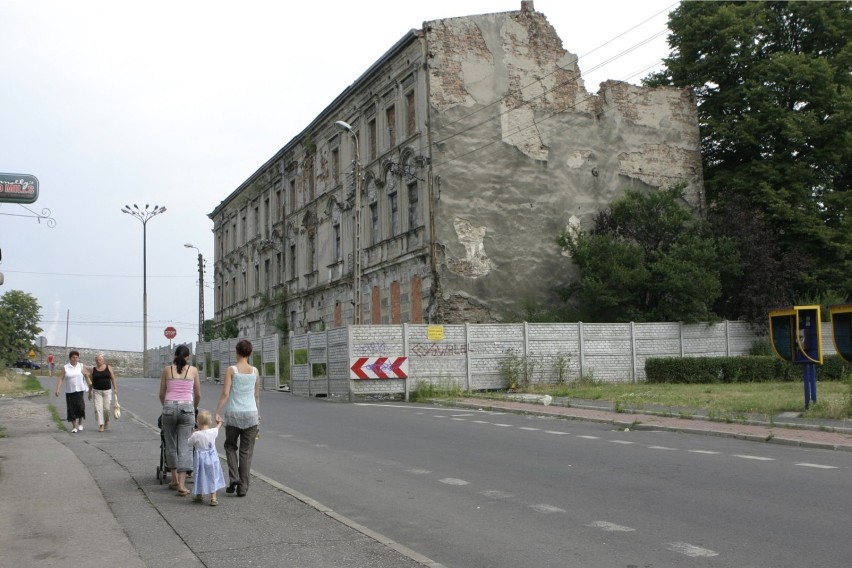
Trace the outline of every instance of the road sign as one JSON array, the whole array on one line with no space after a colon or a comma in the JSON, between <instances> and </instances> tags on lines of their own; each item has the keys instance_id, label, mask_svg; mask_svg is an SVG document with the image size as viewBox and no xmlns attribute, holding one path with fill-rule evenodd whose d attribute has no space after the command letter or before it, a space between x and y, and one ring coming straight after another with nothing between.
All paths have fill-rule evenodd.
<instances>
[{"instance_id":1,"label":"road sign","mask_svg":"<svg viewBox=\"0 0 852 568\"><path fill-rule=\"evenodd\" d=\"M408 357L364 357L351 359L350 374L350 378L355 379L383 379L408 378Z\"/></svg>"},{"instance_id":2,"label":"road sign","mask_svg":"<svg viewBox=\"0 0 852 568\"><path fill-rule=\"evenodd\" d=\"M177 334L177 330L174 327L170 326L165 328L164 333L165 337L171 340L171 339L175 338Z\"/></svg>"}]
</instances>

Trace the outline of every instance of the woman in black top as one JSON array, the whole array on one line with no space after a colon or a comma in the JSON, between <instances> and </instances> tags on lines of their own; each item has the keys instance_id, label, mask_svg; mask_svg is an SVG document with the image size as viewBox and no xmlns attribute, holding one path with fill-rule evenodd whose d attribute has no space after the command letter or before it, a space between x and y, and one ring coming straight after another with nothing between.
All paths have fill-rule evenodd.
<instances>
[{"instance_id":1,"label":"woman in black top","mask_svg":"<svg viewBox=\"0 0 852 568\"><path fill-rule=\"evenodd\" d=\"M95 361L95 366L91 369L92 390L89 394L90 399L94 396L94 403L95 413L98 424L98 431L102 432L108 429L109 423L110 411L112 404L112 394L114 391L117 397L117 388L114 373L112 367L106 364L103 354L97 354Z\"/></svg>"}]
</instances>

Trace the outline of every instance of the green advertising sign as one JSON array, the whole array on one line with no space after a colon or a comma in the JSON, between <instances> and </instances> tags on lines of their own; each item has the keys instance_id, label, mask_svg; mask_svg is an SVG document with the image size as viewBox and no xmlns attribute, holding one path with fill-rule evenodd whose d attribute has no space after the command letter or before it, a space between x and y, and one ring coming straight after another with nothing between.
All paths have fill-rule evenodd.
<instances>
[{"instance_id":1,"label":"green advertising sign","mask_svg":"<svg viewBox=\"0 0 852 568\"><path fill-rule=\"evenodd\" d=\"M35 176L27 174L20 174L0 173L0 203L33 204L38 198L38 180Z\"/></svg>"}]
</instances>

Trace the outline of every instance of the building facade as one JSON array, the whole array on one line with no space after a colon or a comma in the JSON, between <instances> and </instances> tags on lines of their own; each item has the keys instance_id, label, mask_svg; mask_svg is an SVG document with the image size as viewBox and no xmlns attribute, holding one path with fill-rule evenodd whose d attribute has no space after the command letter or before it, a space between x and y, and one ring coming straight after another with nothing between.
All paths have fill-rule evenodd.
<instances>
[{"instance_id":1,"label":"building facade","mask_svg":"<svg viewBox=\"0 0 852 568\"><path fill-rule=\"evenodd\" d=\"M350 324L500 322L531 298L543 303L572 277L571 265L556 241L563 228L585 224L627 190L652 191L684 182L688 204L702 209L703 193L696 104L688 89L644 88L617 81L603 82L596 94L587 93L573 54L565 51L555 29L525 0L519 11L431 21L405 35L303 130L215 208L209 216L214 224L215 322L236 321L241 335L256 336L274 332L318 330Z\"/></svg>"}]
</instances>

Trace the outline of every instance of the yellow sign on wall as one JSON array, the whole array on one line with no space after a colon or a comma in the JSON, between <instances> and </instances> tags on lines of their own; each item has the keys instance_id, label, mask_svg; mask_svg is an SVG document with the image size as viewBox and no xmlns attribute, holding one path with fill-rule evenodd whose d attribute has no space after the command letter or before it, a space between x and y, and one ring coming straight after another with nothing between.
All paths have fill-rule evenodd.
<instances>
[{"instance_id":1,"label":"yellow sign on wall","mask_svg":"<svg viewBox=\"0 0 852 568\"><path fill-rule=\"evenodd\" d=\"M440 325L429 325L427 329L427 340L444 340L444 326Z\"/></svg>"}]
</instances>

